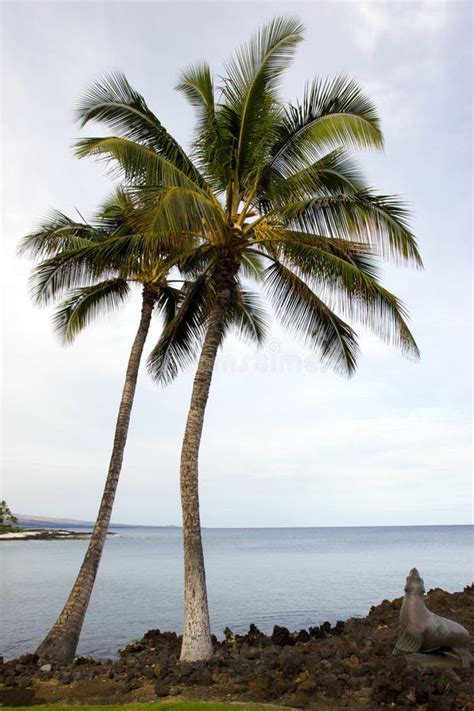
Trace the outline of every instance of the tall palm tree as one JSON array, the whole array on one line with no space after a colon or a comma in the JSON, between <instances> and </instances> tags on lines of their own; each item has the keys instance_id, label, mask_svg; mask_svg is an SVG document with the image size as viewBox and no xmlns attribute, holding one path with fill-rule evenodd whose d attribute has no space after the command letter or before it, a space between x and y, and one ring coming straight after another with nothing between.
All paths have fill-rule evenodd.
<instances>
[{"instance_id":1,"label":"tall palm tree","mask_svg":"<svg viewBox=\"0 0 474 711\"><path fill-rule=\"evenodd\" d=\"M172 279L170 272L182 262L186 263L193 252L192 241L182 235L178 250L163 236L139 231L140 205L120 187L101 208L92 223L78 222L55 211L39 230L25 237L18 250L22 254L28 254L40 260L31 277L32 293L37 303L43 305L60 300L53 318L54 325L64 343L70 343L96 317L122 305L131 292L130 286L140 286L142 291L141 315L137 332L131 348L117 420L109 468L95 526L80 570L63 609L36 652L41 660L68 663L74 658L105 542L122 465L139 368L153 312L161 314L165 330L173 322L173 333L169 344L179 349L179 340L193 339L203 320L194 298L196 291L203 290L202 280ZM238 334L256 339L264 328L250 308L236 307L232 325Z\"/></svg>"},{"instance_id":2,"label":"tall palm tree","mask_svg":"<svg viewBox=\"0 0 474 711\"><path fill-rule=\"evenodd\" d=\"M185 590L184 631L181 660L190 661L210 658L212 653L199 508L198 457L205 412L217 351L238 308L251 311L259 340L264 336L264 315L255 294L244 289L242 279L254 275L260 280L281 322L319 352L323 362L350 376L356 368L358 349L356 332L344 319L355 319L409 356L418 357L418 349L406 322L406 311L399 300L379 283L377 263L380 258L421 267L421 259L401 200L379 195L369 188L348 152L352 149L382 148L383 139L375 107L356 82L344 77L315 81L306 87L302 101L285 104L279 96L278 85L303 35L299 20L281 16L262 28L225 66L226 74L217 90L210 68L204 63L184 71L177 86L197 112L196 132L189 155L170 142L169 135L143 99L120 73L102 77L85 93L77 111L83 126L92 119L103 123L116 135L78 140L77 156L93 156L110 164L143 199L147 225L166 233L172 241L187 233L196 244L188 259L181 262L182 271L198 277L185 305L197 314L192 327L181 336L179 316L165 328L150 358L150 368L157 379L165 382L195 355L197 343L202 343L181 452L181 491L183 523Z\"/></svg>"},{"instance_id":3,"label":"tall palm tree","mask_svg":"<svg viewBox=\"0 0 474 711\"><path fill-rule=\"evenodd\" d=\"M141 312L138 328L130 351L116 424L112 452L104 489L96 521L82 565L63 610L37 650L40 660L68 663L74 658L105 542L122 465L141 358L154 310L162 315L165 325L173 319L181 292L167 279L173 255L158 256L152 261L144 259L133 252L134 240L138 239L134 222L135 207L131 198L120 188L102 208L94 223L77 222L58 212L54 212L40 230L24 238L19 250L42 260L32 273L32 290L36 301L41 305L62 297L54 316L54 324L64 343L70 343L95 317L121 305L129 295L133 284L141 286L142 297Z\"/></svg>"}]
</instances>

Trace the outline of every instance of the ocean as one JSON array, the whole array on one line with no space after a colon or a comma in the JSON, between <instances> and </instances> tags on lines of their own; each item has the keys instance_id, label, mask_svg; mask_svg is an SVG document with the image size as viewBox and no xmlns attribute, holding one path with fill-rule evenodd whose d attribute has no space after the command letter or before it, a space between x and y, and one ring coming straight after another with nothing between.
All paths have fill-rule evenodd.
<instances>
[{"instance_id":1,"label":"ocean","mask_svg":"<svg viewBox=\"0 0 474 711\"><path fill-rule=\"evenodd\" d=\"M252 621L264 632L270 632L276 623L294 630L367 614L372 604L403 595L405 577L415 565L424 579L426 589L441 587L452 592L462 589L473 580L473 526L421 526L414 527L303 528L257 529L206 529L204 535L209 600L212 630L219 637L227 625L235 632L245 632ZM153 628L180 632L182 623L182 557L180 528L111 528L118 534L108 539L81 637L78 653L102 658L116 656L118 648ZM0 654L7 659L33 650L51 626L65 601L83 557L87 542L80 540L0 541L1 599Z\"/></svg>"}]
</instances>

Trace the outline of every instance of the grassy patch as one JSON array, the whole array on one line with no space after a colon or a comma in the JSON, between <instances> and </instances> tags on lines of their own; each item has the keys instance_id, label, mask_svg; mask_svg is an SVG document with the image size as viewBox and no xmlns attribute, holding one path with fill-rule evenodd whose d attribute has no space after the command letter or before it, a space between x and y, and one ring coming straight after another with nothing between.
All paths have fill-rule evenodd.
<instances>
[{"instance_id":1,"label":"grassy patch","mask_svg":"<svg viewBox=\"0 0 474 711\"><path fill-rule=\"evenodd\" d=\"M18 526L14 526L10 525L0 524L0 534L17 532L21 532L25 530L24 529Z\"/></svg>"},{"instance_id":2,"label":"grassy patch","mask_svg":"<svg viewBox=\"0 0 474 711\"><path fill-rule=\"evenodd\" d=\"M112 708L120 709L120 711L168 711L208 711L268 711L272 707L252 704L210 702L188 701L167 701L159 703L148 703L117 705L80 705L81 711L111 711ZM2 711L30 711L35 708L39 711L71 711L72 706L58 705L39 705L41 706L17 707L2 707Z\"/></svg>"}]
</instances>

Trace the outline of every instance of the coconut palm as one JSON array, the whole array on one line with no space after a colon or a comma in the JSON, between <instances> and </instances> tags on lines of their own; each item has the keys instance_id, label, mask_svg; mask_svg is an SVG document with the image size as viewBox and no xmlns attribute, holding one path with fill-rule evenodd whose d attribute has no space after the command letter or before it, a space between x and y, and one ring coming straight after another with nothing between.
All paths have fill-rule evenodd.
<instances>
[{"instance_id":1,"label":"coconut palm","mask_svg":"<svg viewBox=\"0 0 474 711\"><path fill-rule=\"evenodd\" d=\"M78 222L58 212L54 212L38 231L26 237L20 247L20 252L28 253L41 261L32 274L32 292L37 303L42 304L62 298L53 317L55 327L64 343L70 343L96 317L122 305L131 292L131 285L140 286L142 295L141 312L138 328L130 352L116 424L112 452L108 472L97 518L81 568L65 605L53 626L36 651L41 660L69 663L74 657L104 546L122 465L140 363L153 312L161 314L165 325L173 319L181 292L169 279L168 274L173 260L171 254L156 255L153 261L143 259L134 248L134 241L138 240L134 220L135 207L130 197L120 188L102 208L93 224Z\"/></svg>"},{"instance_id":2,"label":"coconut palm","mask_svg":"<svg viewBox=\"0 0 474 711\"><path fill-rule=\"evenodd\" d=\"M406 322L406 312L400 300L379 283L377 264L380 258L421 267L421 261L405 208L398 198L379 195L369 188L349 152L353 149L382 148L383 140L376 108L355 81L344 77L314 81L306 87L302 102L282 103L278 85L302 37L302 27L297 19L282 17L267 24L225 66L225 75L217 89L210 68L203 63L184 71L177 86L194 108L198 117L191 152L178 149L140 94L118 73L99 78L84 95L77 111L82 125L92 120L102 122L116 135L78 140L77 156L93 156L108 163L142 199L148 227L166 233L172 241L187 233L195 246L180 268L195 277L195 288L186 300L197 316L191 328L181 335L179 316L166 327L150 357L150 369L157 379L165 382L196 355L197 345L202 343L181 452L181 492L183 521L185 596L184 630L181 660L190 661L209 658L212 653L199 508L198 481L198 456L206 407L216 356L237 310L250 311L258 340L264 337L264 315L255 293L247 291L243 280L252 275L258 277L281 322L319 352L322 362L349 376L356 368L358 352L357 335L345 319L354 319L413 358L419 353Z\"/></svg>"},{"instance_id":3,"label":"coconut palm","mask_svg":"<svg viewBox=\"0 0 474 711\"><path fill-rule=\"evenodd\" d=\"M171 246L164 235L148 234L138 231L140 205L120 187L101 208L93 223L78 222L58 212L54 211L40 229L22 240L19 251L41 260L33 272L31 282L33 296L40 306L60 300L52 321L64 343L70 343L95 318L122 305L135 285L142 290L141 315L137 332L131 348L117 420L111 458L102 498L93 532L80 570L64 608L36 651L41 661L70 662L74 657L105 543L121 469L140 364L153 313L161 315L165 330L172 322L176 339L192 338L204 320L193 294L206 289L202 278L195 281L171 278L171 272L176 265L188 261L193 252L193 242L183 235L178 248ZM232 324L237 333L254 339L259 333L258 316L254 318L251 307L244 309L237 304Z\"/></svg>"}]
</instances>

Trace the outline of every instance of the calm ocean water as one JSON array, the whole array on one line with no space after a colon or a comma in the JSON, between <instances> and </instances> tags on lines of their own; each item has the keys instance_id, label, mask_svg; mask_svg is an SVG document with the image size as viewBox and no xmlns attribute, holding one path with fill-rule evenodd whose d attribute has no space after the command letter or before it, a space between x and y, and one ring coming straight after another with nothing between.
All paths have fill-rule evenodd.
<instances>
[{"instance_id":1,"label":"calm ocean water","mask_svg":"<svg viewBox=\"0 0 474 711\"><path fill-rule=\"evenodd\" d=\"M277 623L295 629L366 614L372 604L403 594L404 580L410 568L416 566L421 572L427 589L438 586L450 591L460 590L473 579L472 545L474 528L469 526L415 527L256 529L208 529L204 533L212 630L219 636L227 625L237 632L246 632L251 621L267 632ZM152 628L180 631L182 611L182 578L181 533L179 529L136 528L116 529L117 535L108 540L81 638L79 653L103 657L114 656L118 648ZM41 541L0 542L1 570L1 620L0 653L9 658L32 650L49 628L63 604L82 560L86 541Z\"/></svg>"}]
</instances>

